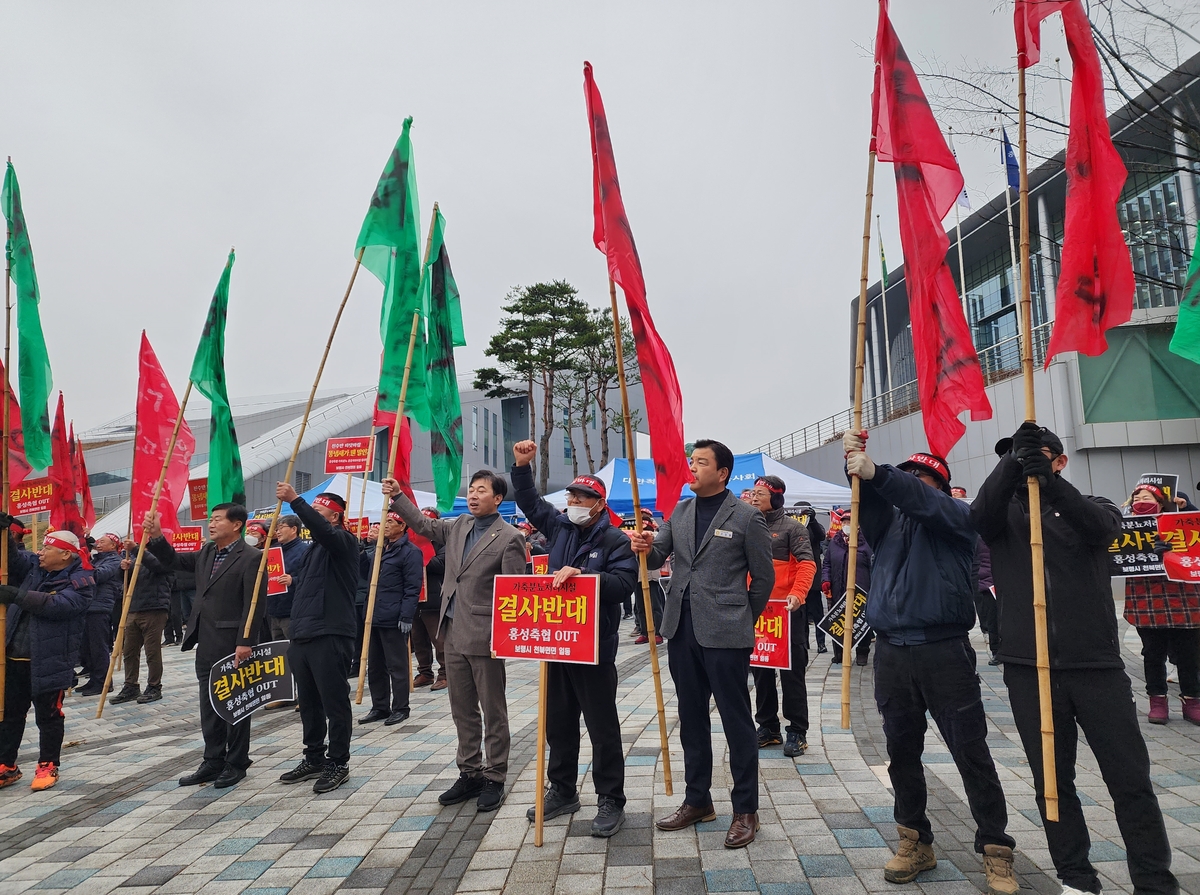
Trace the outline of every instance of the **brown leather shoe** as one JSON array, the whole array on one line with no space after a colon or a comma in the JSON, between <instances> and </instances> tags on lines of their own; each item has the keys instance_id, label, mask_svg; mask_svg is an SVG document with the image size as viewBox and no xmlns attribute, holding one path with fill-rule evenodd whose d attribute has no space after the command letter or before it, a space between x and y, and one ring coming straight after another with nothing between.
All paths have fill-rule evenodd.
<instances>
[{"instance_id":1,"label":"brown leather shoe","mask_svg":"<svg viewBox=\"0 0 1200 895\"><path fill-rule=\"evenodd\" d=\"M431 691L439 691L447 688L447 680L443 675L442 677L438 677L431 687Z\"/></svg>"},{"instance_id":2,"label":"brown leather shoe","mask_svg":"<svg viewBox=\"0 0 1200 895\"><path fill-rule=\"evenodd\" d=\"M419 673L414 679L412 684L414 688L419 688L433 684L435 680L434 676L429 673Z\"/></svg>"},{"instance_id":3,"label":"brown leather shoe","mask_svg":"<svg viewBox=\"0 0 1200 895\"><path fill-rule=\"evenodd\" d=\"M733 814L730 827L724 842L725 847L731 849L742 848L751 843L760 827L757 818L757 813Z\"/></svg>"},{"instance_id":4,"label":"brown leather shoe","mask_svg":"<svg viewBox=\"0 0 1200 895\"><path fill-rule=\"evenodd\" d=\"M716 820L716 813L714 808L711 804L701 808L684 803L680 808L670 815L656 822L657 829L668 831L676 831L684 829L697 823Z\"/></svg>"}]
</instances>

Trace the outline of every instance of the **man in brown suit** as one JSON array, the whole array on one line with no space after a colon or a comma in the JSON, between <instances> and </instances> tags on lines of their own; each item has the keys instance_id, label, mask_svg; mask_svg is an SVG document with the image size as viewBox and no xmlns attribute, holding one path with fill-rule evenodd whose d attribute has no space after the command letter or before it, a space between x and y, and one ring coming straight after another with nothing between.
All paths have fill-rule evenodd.
<instances>
[{"instance_id":1,"label":"man in brown suit","mask_svg":"<svg viewBox=\"0 0 1200 895\"><path fill-rule=\"evenodd\" d=\"M479 470L470 479L467 498L469 514L450 519L429 519L401 492L398 481L386 478L381 484L385 494L394 498L391 506L415 533L445 546L445 569L439 625L443 638L450 706L458 737L457 763L461 774L451 789L438 796L442 805L456 804L477 796L478 811L496 810L504 800L510 741L505 691L506 677L504 660L491 658L491 611L496 574L523 574L526 569L525 545L522 533L501 519L497 510L508 492L505 480L489 470ZM483 727L480 710L486 727L486 762L483 753Z\"/></svg>"},{"instance_id":2,"label":"man in brown suit","mask_svg":"<svg viewBox=\"0 0 1200 895\"><path fill-rule=\"evenodd\" d=\"M201 727L205 744L203 761L197 771L179 779L181 787L210 782L217 788L231 787L245 778L249 764L250 719L233 726L222 720L212 707L208 686L211 666L233 653L236 664L248 659L266 610L265 577L261 584L250 639L243 636L250 610L261 553L242 539L248 514L244 506L226 503L214 506L209 522L209 539L197 553L178 554L161 532L157 513L147 512L144 522L151 536L146 548L169 570L180 569L195 573L196 593L182 648L184 652L196 648L196 672L199 683Z\"/></svg>"}]
</instances>

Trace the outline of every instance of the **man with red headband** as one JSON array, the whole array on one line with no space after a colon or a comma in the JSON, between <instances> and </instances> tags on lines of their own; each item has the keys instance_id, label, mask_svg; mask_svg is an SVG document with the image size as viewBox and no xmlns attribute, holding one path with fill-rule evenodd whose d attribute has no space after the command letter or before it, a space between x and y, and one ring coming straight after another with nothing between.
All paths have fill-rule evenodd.
<instances>
[{"instance_id":1,"label":"man with red headband","mask_svg":"<svg viewBox=\"0 0 1200 895\"><path fill-rule=\"evenodd\" d=\"M926 785L922 762L927 710L933 718L957 766L977 828L974 850L981 854L990 895L1016 895L1019 885L1013 870L1013 839L1006 833L1008 809L986 738L987 724L969 633L975 622L972 569L976 540L968 505L950 495L950 470L944 458L920 451L898 465L875 464L865 451L866 433L847 433L843 437L847 474L861 478L860 527L874 555L866 619L877 634L874 684L890 759L888 770L895 794L894 814L900 838L898 853L883 868L886 881L903 884L936 867L931 824L926 813Z\"/></svg>"},{"instance_id":2,"label":"man with red headband","mask_svg":"<svg viewBox=\"0 0 1200 895\"><path fill-rule=\"evenodd\" d=\"M36 566L32 562L33 555L19 549L16 540L6 532L9 542L9 585L0 586L0 603L8 606L6 648L6 681L4 693L4 719L0 723L0 788L12 785L23 777L16 761L31 704L39 732L39 760L31 788L35 791L49 789L57 783L65 725L62 708L65 689L71 687L83 632L86 609L96 589L85 547L81 550L78 538L70 532L56 531L46 535Z\"/></svg>"},{"instance_id":3,"label":"man with red headband","mask_svg":"<svg viewBox=\"0 0 1200 895\"><path fill-rule=\"evenodd\" d=\"M77 692L83 696L98 696L102 691L111 657L112 637L111 617L114 605L122 599L124 578L121 562L120 550L123 538L116 533L106 533L95 542L95 554L92 559L95 594L87 609L81 654L82 669L89 677L87 684Z\"/></svg>"}]
</instances>

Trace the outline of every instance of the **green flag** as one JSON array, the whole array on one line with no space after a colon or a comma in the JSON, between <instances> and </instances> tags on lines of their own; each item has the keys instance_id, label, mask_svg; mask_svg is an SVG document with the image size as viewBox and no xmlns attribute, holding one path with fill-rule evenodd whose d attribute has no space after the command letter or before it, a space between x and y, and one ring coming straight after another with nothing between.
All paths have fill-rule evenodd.
<instances>
[{"instance_id":1,"label":"green flag","mask_svg":"<svg viewBox=\"0 0 1200 895\"><path fill-rule=\"evenodd\" d=\"M1200 223L1197 224L1197 234L1181 300L1180 300L1176 327L1169 348L1175 354L1200 364Z\"/></svg>"},{"instance_id":2,"label":"green flag","mask_svg":"<svg viewBox=\"0 0 1200 895\"><path fill-rule=\"evenodd\" d=\"M33 469L47 469L52 463L48 401L53 387L52 374L39 314L40 294L15 171L9 160L0 199L8 225L6 248L7 265L17 290L18 366L19 390L26 456Z\"/></svg>"},{"instance_id":3,"label":"green flag","mask_svg":"<svg viewBox=\"0 0 1200 895\"><path fill-rule=\"evenodd\" d=\"M381 338L383 346L377 405L381 413L394 415L398 405L414 312L422 311L404 412L427 430L430 426L429 409L424 380L426 370L424 328L425 311L420 302L421 261L419 247L419 218L415 171L410 136L412 120L410 116L404 122L401 134L379 180L357 240L356 249L363 249L362 264L384 284L384 294L381 315Z\"/></svg>"},{"instance_id":4,"label":"green flag","mask_svg":"<svg viewBox=\"0 0 1200 895\"><path fill-rule=\"evenodd\" d=\"M201 338L189 377L197 389L211 401L211 410L209 438L208 512L221 503L234 503L245 505L246 499L243 473L238 442L228 396L225 373L224 350L230 274L236 256L231 250L211 302Z\"/></svg>"},{"instance_id":5,"label":"green flag","mask_svg":"<svg viewBox=\"0 0 1200 895\"><path fill-rule=\"evenodd\" d=\"M435 203L433 225L429 251L421 283L422 304L429 311L426 387L431 420L431 453L433 474L439 512L448 512L452 507L460 486L463 455L463 436L462 415L453 348L466 345L458 290L452 272L444 240L445 221Z\"/></svg>"}]
</instances>

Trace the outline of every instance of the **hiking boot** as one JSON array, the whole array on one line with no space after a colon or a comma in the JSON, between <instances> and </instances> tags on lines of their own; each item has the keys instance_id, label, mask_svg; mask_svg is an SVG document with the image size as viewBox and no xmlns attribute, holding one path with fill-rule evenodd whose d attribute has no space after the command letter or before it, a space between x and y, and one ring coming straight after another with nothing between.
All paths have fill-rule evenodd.
<instances>
[{"instance_id":1,"label":"hiking boot","mask_svg":"<svg viewBox=\"0 0 1200 895\"><path fill-rule=\"evenodd\" d=\"M897 826L900 840L896 855L885 866L884 871L885 881L902 884L911 882L922 872L936 868L937 862L931 844L920 843L918 831L902 826ZM1009 852L1011 867L1011 850Z\"/></svg>"},{"instance_id":2,"label":"hiking boot","mask_svg":"<svg viewBox=\"0 0 1200 895\"><path fill-rule=\"evenodd\" d=\"M543 819L546 820L566 814L576 813L580 808L580 802L577 794L565 795L553 787L549 787L545 792L543 800ZM536 822L536 807L532 807L527 810L526 817L529 822Z\"/></svg>"},{"instance_id":3,"label":"hiking boot","mask_svg":"<svg viewBox=\"0 0 1200 895\"><path fill-rule=\"evenodd\" d=\"M988 895L1017 895L1020 887L1013 868L1013 853L1011 848L998 845L985 845L983 859Z\"/></svg>"},{"instance_id":4,"label":"hiking boot","mask_svg":"<svg viewBox=\"0 0 1200 895\"><path fill-rule=\"evenodd\" d=\"M421 672L413 679L413 687L418 688L430 685L436 681L434 677L431 673L425 672Z\"/></svg>"},{"instance_id":5,"label":"hiking boot","mask_svg":"<svg viewBox=\"0 0 1200 895\"><path fill-rule=\"evenodd\" d=\"M22 778L23 774L16 765L10 766L0 764L0 788L10 786L16 783Z\"/></svg>"},{"instance_id":6,"label":"hiking boot","mask_svg":"<svg viewBox=\"0 0 1200 895\"><path fill-rule=\"evenodd\" d=\"M318 794L332 791L344 784L349 778L349 771L348 764L336 764L331 762L326 765L321 774L313 786L313 792Z\"/></svg>"},{"instance_id":7,"label":"hiking boot","mask_svg":"<svg viewBox=\"0 0 1200 895\"><path fill-rule=\"evenodd\" d=\"M608 838L616 834L621 828L625 819L625 814L623 808L617 805L611 798L601 797L598 801L598 810L591 826L591 836L598 838Z\"/></svg>"},{"instance_id":8,"label":"hiking boot","mask_svg":"<svg viewBox=\"0 0 1200 895\"><path fill-rule=\"evenodd\" d=\"M161 687L154 687L148 686L144 692L135 699L138 704L145 704L162 699L162 692Z\"/></svg>"},{"instance_id":9,"label":"hiking boot","mask_svg":"<svg viewBox=\"0 0 1200 895\"><path fill-rule=\"evenodd\" d=\"M504 784L490 779L485 779L477 800L477 812L488 812L498 809L504 801L505 795Z\"/></svg>"},{"instance_id":10,"label":"hiking boot","mask_svg":"<svg viewBox=\"0 0 1200 895\"><path fill-rule=\"evenodd\" d=\"M31 791L41 791L51 788L57 784L59 774L57 762L39 762L31 786Z\"/></svg>"},{"instance_id":11,"label":"hiking boot","mask_svg":"<svg viewBox=\"0 0 1200 895\"><path fill-rule=\"evenodd\" d=\"M782 740L779 732L760 726L757 731L757 741L759 749L780 744Z\"/></svg>"},{"instance_id":12,"label":"hiking boot","mask_svg":"<svg viewBox=\"0 0 1200 895\"><path fill-rule=\"evenodd\" d=\"M478 796L484 786L484 778L469 776L465 773L460 775L451 788L439 795L438 801L441 805L446 806L457 804Z\"/></svg>"},{"instance_id":13,"label":"hiking boot","mask_svg":"<svg viewBox=\"0 0 1200 895\"><path fill-rule=\"evenodd\" d=\"M805 738L798 733L789 731L784 746L783 751L784 757L795 757L802 756L807 751L807 743Z\"/></svg>"},{"instance_id":14,"label":"hiking boot","mask_svg":"<svg viewBox=\"0 0 1200 895\"><path fill-rule=\"evenodd\" d=\"M142 693L139 685L126 683L118 693L117 695L110 698L110 704L117 705L138 699Z\"/></svg>"},{"instance_id":15,"label":"hiking boot","mask_svg":"<svg viewBox=\"0 0 1200 895\"><path fill-rule=\"evenodd\" d=\"M286 784L290 784L321 776L326 764L311 762L305 758L293 770L280 774L279 781Z\"/></svg>"},{"instance_id":16,"label":"hiking boot","mask_svg":"<svg viewBox=\"0 0 1200 895\"><path fill-rule=\"evenodd\" d=\"M1168 724L1169 714L1168 700L1166 695L1151 695L1149 698L1150 706L1150 710L1148 714L1148 721L1152 724Z\"/></svg>"}]
</instances>

